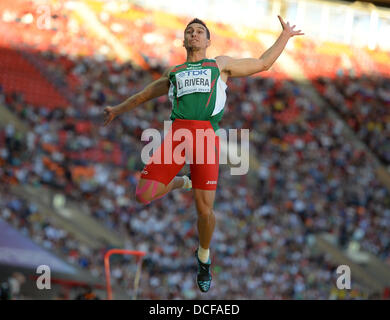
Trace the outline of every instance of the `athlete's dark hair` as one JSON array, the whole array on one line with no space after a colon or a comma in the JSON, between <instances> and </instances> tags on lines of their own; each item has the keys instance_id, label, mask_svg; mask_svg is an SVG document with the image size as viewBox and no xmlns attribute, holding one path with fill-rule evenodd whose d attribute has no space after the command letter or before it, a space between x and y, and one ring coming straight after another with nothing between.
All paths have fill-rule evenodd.
<instances>
[{"instance_id":1,"label":"athlete's dark hair","mask_svg":"<svg viewBox=\"0 0 390 320\"><path fill-rule=\"evenodd\" d=\"M197 23L202 25L206 28L207 38L208 39L210 39L210 32L208 28L205 23L201 20L197 18L194 19L188 23L185 29L186 30L190 24Z\"/></svg>"}]
</instances>

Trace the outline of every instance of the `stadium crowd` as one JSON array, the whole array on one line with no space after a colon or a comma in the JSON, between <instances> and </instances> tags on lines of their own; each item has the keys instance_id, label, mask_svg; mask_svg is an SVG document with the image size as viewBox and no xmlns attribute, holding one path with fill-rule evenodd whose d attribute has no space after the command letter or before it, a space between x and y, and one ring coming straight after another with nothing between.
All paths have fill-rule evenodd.
<instances>
[{"instance_id":1,"label":"stadium crowd","mask_svg":"<svg viewBox=\"0 0 390 320\"><path fill-rule=\"evenodd\" d=\"M379 76L368 76L356 77L346 74L341 74L334 79L324 78L324 77L317 79L316 83L319 90L337 112L342 116L345 121L355 132L359 138L367 144L390 170L390 79Z\"/></svg>"},{"instance_id":2,"label":"stadium crowd","mask_svg":"<svg viewBox=\"0 0 390 320\"><path fill-rule=\"evenodd\" d=\"M154 127L162 131L163 121L169 119L170 109L167 97L156 99L115 120L109 127L102 127L102 110L104 106L116 104L141 89L152 80L150 72L135 68L129 63L122 64L102 58L111 50L104 39L90 36L89 30L71 14L65 2L53 5L50 30L39 28L31 21L31 12L36 9L32 1L22 7L18 1L5 1L0 23L1 43L26 44L43 52L27 53L41 70L43 66L57 87L68 95L69 105L54 109L28 103L21 92L4 92L0 85L0 103L13 112L29 129L25 137L10 124L0 129L0 217L35 241L103 280L103 255L106 248L93 250L40 214L34 203L12 194L7 186L13 184L46 185L62 192L75 201L87 203L94 217L126 238L128 248L147 251L142 273L139 298L151 299L335 299L335 269L328 257L312 253L315 233L329 232L338 236L342 245L352 239L390 265L390 196L388 190L375 178L373 165L363 150L356 149L343 133L343 123L329 118L326 112L312 101L304 86L292 80L278 80L267 78L230 79L226 109L221 128L249 128L251 132L250 153L261 162L254 175L237 177L229 175L228 167L222 164L215 206L217 225L211 248L214 278L211 290L206 296L199 293L195 283L196 267L193 252L197 245L196 218L191 193L176 191L147 206L136 203L134 195L139 173L143 166L139 155L144 144L140 140L143 129ZM380 77L373 78L341 76L334 79L319 79L316 83L320 91L364 142L388 165L390 160L389 139L389 81ZM181 35L170 29L157 27L148 10L144 19L121 18L121 14L98 14L99 21L107 25L122 43L131 48L137 45L154 72L160 73L165 66L184 57L171 47L179 48ZM230 30L219 30L213 39L215 46L227 54L252 55L260 49L254 42L220 36ZM113 262L112 275L115 283L122 286L131 296L136 265L126 259ZM341 57L328 58L328 64L322 64L309 44L305 50L311 59L301 58L311 72L333 74L340 64ZM354 289L344 299L365 298L363 287L355 282ZM143 8L132 8L141 16ZM135 30L129 37L128 29Z\"/></svg>"},{"instance_id":3,"label":"stadium crowd","mask_svg":"<svg viewBox=\"0 0 390 320\"><path fill-rule=\"evenodd\" d=\"M247 177L231 177L226 166L221 166L216 203L217 228L212 246L215 280L208 298L239 299L257 298L274 299L292 298L301 299L329 298L335 275L334 268L326 257L320 256L313 258L310 249L314 233L324 231L337 234L343 229L343 236L360 242L363 247L389 263L389 193L375 178L372 165L363 151L356 150L342 133L343 123L328 119L325 111L311 101L303 86L293 81L276 81L272 79L248 78L229 81L228 101L221 128L251 128L251 151L260 161L257 184L252 185ZM170 111L167 99L163 97L155 100L114 121L110 127L102 127L101 111L104 105L117 103L143 87L150 79L149 73L112 62L97 61L89 56L74 61L66 71L59 63L56 72L74 74L79 82L77 94L81 108L73 106L52 110L26 103L21 94L0 94L0 102L20 117L29 128L27 136L23 137L10 125L0 131L2 169L0 175L2 183L14 183L45 184L62 190L73 199L87 202L95 217L127 238L129 246L148 252L141 279L140 296L146 298L202 298L195 287L194 277L195 267L193 253L197 243L193 205L190 194L177 191L146 207L135 202L134 190L142 165L139 156L143 143L139 142L142 130L151 127L162 129L162 121L168 119ZM134 275L134 265L124 264L113 268L113 277L131 291L130 274ZM80 265L93 269L96 275L102 274L102 255L86 250L82 253L88 262ZM75 157L103 143L103 151L111 155L116 143L120 151L117 157ZM62 239L65 252L71 252L73 242L71 237L69 241ZM55 62L55 55L46 53L44 58Z\"/></svg>"}]
</instances>

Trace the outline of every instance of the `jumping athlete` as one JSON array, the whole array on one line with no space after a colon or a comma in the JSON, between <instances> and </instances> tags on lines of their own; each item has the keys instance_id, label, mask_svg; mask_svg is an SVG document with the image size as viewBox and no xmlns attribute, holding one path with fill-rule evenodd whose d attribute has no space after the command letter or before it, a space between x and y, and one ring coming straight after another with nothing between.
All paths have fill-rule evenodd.
<instances>
[{"instance_id":1,"label":"jumping athlete","mask_svg":"<svg viewBox=\"0 0 390 320\"><path fill-rule=\"evenodd\" d=\"M190 164L191 176L176 176L185 164L173 156L175 148L181 141L173 141L166 135L159 149L154 152L150 160L146 165L142 173L136 189L136 199L141 203L147 204L165 195L170 191L179 188L188 189L192 188L198 216L197 225L199 236L199 246L194 253L198 264L197 281L199 289L203 292L207 292L210 288L212 277L210 268L211 264L209 249L215 225L215 219L213 208L218 178L219 160L219 142L218 135L214 134L206 143L212 144L214 153L207 153L207 157L211 157L213 161L196 162L196 153L203 152L197 143L195 131L201 129L214 133L218 128L218 123L222 117L226 100L227 81L229 77L246 77L269 69L280 55L291 37L304 34L299 30L294 30L295 26L291 26L278 16L283 29L275 43L258 58L251 58L235 59L228 56L218 56L213 59L206 58L206 51L211 43L209 30L204 22L198 19L193 20L185 27L183 45L187 52L187 60L182 64L167 69L159 79L146 86L143 90L132 96L117 106L109 106L104 109L104 126L108 124L117 116L133 109L146 101L168 94L172 107L171 119L172 123L169 133L174 135L179 129L186 129L192 133ZM160 156L161 162L152 161Z\"/></svg>"}]
</instances>

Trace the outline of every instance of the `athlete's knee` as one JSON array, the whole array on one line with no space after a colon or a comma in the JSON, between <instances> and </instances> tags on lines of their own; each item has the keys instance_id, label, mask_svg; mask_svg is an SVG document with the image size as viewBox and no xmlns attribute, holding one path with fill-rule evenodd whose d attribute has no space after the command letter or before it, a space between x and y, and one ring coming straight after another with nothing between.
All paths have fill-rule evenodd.
<instances>
[{"instance_id":1,"label":"athlete's knee","mask_svg":"<svg viewBox=\"0 0 390 320\"><path fill-rule=\"evenodd\" d=\"M213 213L213 209L211 207L205 206L201 206L197 208L197 212L199 217L204 218L209 218Z\"/></svg>"},{"instance_id":2,"label":"athlete's knee","mask_svg":"<svg viewBox=\"0 0 390 320\"><path fill-rule=\"evenodd\" d=\"M197 206L200 208L210 208L210 210L213 206L215 197L215 190L207 190L195 189L195 194L194 192L196 206Z\"/></svg>"},{"instance_id":3,"label":"athlete's knee","mask_svg":"<svg viewBox=\"0 0 390 320\"><path fill-rule=\"evenodd\" d=\"M198 197L196 200L196 204L198 215L199 216L203 217L207 217L213 213L212 208L213 210L213 204L209 201L208 200L201 197Z\"/></svg>"},{"instance_id":4,"label":"athlete's knee","mask_svg":"<svg viewBox=\"0 0 390 320\"><path fill-rule=\"evenodd\" d=\"M146 204L148 204L152 201L147 196L145 192L140 192L140 190L137 186L137 188L135 196L136 201L139 203Z\"/></svg>"},{"instance_id":5,"label":"athlete's knee","mask_svg":"<svg viewBox=\"0 0 390 320\"><path fill-rule=\"evenodd\" d=\"M148 194L147 192L149 188L152 183L152 181L146 181L141 187L139 182L138 186L137 184L135 196L137 202L139 203L146 204L150 203L151 199L146 195Z\"/></svg>"},{"instance_id":6,"label":"athlete's knee","mask_svg":"<svg viewBox=\"0 0 390 320\"><path fill-rule=\"evenodd\" d=\"M148 180L141 185L143 186L137 185L136 192L136 201L143 204L148 204L152 201L159 198L160 197L156 197L158 193L159 182L151 180Z\"/></svg>"},{"instance_id":7,"label":"athlete's knee","mask_svg":"<svg viewBox=\"0 0 390 320\"><path fill-rule=\"evenodd\" d=\"M151 199L149 199L143 194L137 194L136 192L136 196L135 198L138 203L145 204L149 204L151 201Z\"/></svg>"}]
</instances>

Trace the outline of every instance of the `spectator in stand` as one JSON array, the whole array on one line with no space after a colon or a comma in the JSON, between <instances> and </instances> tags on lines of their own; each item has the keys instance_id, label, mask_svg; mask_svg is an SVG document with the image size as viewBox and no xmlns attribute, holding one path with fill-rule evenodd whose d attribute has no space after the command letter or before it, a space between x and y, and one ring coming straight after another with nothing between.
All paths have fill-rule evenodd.
<instances>
[{"instance_id":1,"label":"spectator in stand","mask_svg":"<svg viewBox=\"0 0 390 320\"><path fill-rule=\"evenodd\" d=\"M22 298L21 293L20 293L22 285L25 283L26 279L24 275L22 273L18 272L14 272L7 280L1 283L0 284L0 300L18 300Z\"/></svg>"}]
</instances>

